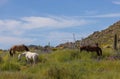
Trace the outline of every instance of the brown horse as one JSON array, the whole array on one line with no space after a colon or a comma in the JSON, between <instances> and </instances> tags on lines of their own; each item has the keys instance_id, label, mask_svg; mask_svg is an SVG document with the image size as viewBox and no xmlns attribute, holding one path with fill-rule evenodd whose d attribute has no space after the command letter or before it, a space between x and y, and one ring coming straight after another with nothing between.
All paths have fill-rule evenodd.
<instances>
[{"instance_id":1,"label":"brown horse","mask_svg":"<svg viewBox=\"0 0 120 79\"><path fill-rule=\"evenodd\" d=\"M16 53L16 51L20 52L25 51L29 51L28 47L24 45L15 45L11 47L9 51L11 57L12 56Z\"/></svg>"},{"instance_id":2,"label":"brown horse","mask_svg":"<svg viewBox=\"0 0 120 79\"><path fill-rule=\"evenodd\" d=\"M96 46L82 46L81 48L80 46L80 51L84 51L82 50L89 52L96 52L98 56L102 56L102 49L100 47Z\"/></svg>"}]
</instances>

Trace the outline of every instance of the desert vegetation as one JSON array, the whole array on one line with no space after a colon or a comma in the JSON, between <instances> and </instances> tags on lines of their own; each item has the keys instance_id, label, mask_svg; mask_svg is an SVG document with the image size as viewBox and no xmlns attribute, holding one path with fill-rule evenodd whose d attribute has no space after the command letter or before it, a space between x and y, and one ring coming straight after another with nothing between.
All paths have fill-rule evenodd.
<instances>
[{"instance_id":1,"label":"desert vegetation","mask_svg":"<svg viewBox=\"0 0 120 79\"><path fill-rule=\"evenodd\" d=\"M0 51L0 79L38 79L119 79L120 77L120 70L119 66L120 66L119 54L115 53L111 48L104 48L103 51L103 56L99 57L97 56L95 52L89 52L89 53L85 51L80 52L78 49L60 49L53 51L49 53L46 53L36 52L39 53L39 63L34 65L28 64L26 64L25 58L22 58L21 62L20 60L19 62L17 58L18 52L14 57L10 57L8 51Z\"/></svg>"}]
</instances>

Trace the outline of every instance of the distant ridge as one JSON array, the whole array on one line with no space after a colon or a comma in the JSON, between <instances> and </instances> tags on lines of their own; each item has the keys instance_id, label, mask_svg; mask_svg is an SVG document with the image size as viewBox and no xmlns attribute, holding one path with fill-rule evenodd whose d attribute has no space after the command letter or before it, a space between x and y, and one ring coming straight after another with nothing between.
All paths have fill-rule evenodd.
<instances>
[{"instance_id":1,"label":"distant ridge","mask_svg":"<svg viewBox=\"0 0 120 79\"><path fill-rule=\"evenodd\" d=\"M119 21L115 23L114 24L109 26L108 28L101 31L97 31L87 37L88 38L82 39L85 41L90 41L94 43L97 42L102 46L109 46L107 45L112 46L113 45L114 37L114 36L116 33L118 37L120 40L120 21Z\"/></svg>"},{"instance_id":2,"label":"distant ridge","mask_svg":"<svg viewBox=\"0 0 120 79\"><path fill-rule=\"evenodd\" d=\"M88 44L97 43L95 42L99 43L99 45L103 47L108 46L113 46L113 42L114 36L116 33L120 41L120 21L119 21L117 22L112 25L108 26L109 27L105 29L100 31L96 31L92 34L91 34L87 37L83 39L82 40L82 42L86 43L84 44ZM65 44L61 44L56 47L62 46L62 47L66 46L65 47L68 45L73 45L74 43L68 44L70 43L63 43ZM81 40L78 40L75 42L79 47ZM69 47L71 46L67 46Z\"/></svg>"}]
</instances>

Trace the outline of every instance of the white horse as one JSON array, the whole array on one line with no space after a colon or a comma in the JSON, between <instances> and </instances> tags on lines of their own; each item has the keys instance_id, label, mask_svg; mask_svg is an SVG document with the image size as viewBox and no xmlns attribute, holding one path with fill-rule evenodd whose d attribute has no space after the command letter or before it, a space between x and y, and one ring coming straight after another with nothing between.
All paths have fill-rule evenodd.
<instances>
[{"instance_id":1,"label":"white horse","mask_svg":"<svg viewBox=\"0 0 120 79\"><path fill-rule=\"evenodd\" d=\"M36 53L32 52L27 51L29 52L25 52L23 53L18 55L18 60L21 60L21 57L24 56L26 57L27 62L32 64L31 60L32 62L33 60L33 64L36 64L38 61L38 56L40 56Z\"/></svg>"}]
</instances>

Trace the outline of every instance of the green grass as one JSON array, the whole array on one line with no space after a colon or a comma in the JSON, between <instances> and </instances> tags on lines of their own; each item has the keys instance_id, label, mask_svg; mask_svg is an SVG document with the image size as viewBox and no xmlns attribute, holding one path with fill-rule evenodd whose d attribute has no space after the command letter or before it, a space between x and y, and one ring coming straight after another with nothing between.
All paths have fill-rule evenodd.
<instances>
[{"instance_id":1,"label":"green grass","mask_svg":"<svg viewBox=\"0 0 120 79\"><path fill-rule=\"evenodd\" d=\"M81 52L78 50L72 50L67 49L63 50L58 50L48 54L40 54L39 59L39 63L35 65L32 65L26 64L24 58L23 59L23 60L18 62L17 59L17 55L13 58L10 57L8 53L1 52L0 59L0 79L37 79L120 79L120 60L111 60L107 59L107 57L112 56L114 56L114 51L113 51L110 49L103 49L103 56L99 59L96 54L95 52L84 52L86 51Z\"/></svg>"}]
</instances>

